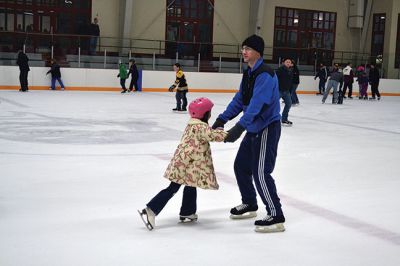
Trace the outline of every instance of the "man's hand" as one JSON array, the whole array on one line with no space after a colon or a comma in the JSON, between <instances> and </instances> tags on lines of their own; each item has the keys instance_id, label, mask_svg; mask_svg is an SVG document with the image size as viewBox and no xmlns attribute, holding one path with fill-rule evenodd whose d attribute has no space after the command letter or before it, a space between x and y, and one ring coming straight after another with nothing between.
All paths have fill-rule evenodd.
<instances>
[{"instance_id":1,"label":"man's hand","mask_svg":"<svg viewBox=\"0 0 400 266\"><path fill-rule=\"evenodd\" d=\"M218 118L217 118L213 125L212 124L212 129L223 128L224 128L224 126L225 122L222 120Z\"/></svg>"},{"instance_id":2,"label":"man's hand","mask_svg":"<svg viewBox=\"0 0 400 266\"><path fill-rule=\"evenodd\" d=\"M228 134L224 141L225 142L235 142L241 135L245 129L246 128L242 127L239 123L235 123L237 124L229 130L228 129Z\"/></svg>"},{"instance_id":3,"label":"man's hand","mask_svg":"<svg viewBox=\"0 0 400 266\"><path fill-rule=\"evenodd\" d=\"M173 85L169 87L168 91L171 92L174 90L175 86Z\"/></svg>"}]
</instances>

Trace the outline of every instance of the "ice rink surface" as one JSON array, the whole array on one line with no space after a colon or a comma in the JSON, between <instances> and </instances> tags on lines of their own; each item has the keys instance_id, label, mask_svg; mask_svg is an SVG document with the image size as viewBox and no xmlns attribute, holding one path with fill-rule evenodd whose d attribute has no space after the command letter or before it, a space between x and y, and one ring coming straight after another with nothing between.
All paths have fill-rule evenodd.
<instances>
[{"instance_id":1,"label":"ice rink surface","mask_svg":"<svg viewBox=\"0 0 400 266\"><path fill-rule=\"evenodd\" d=\"M254 232L254 219L237 221L229 220L229 209L241 203L233 171L233 163L240 141L232 144L212 143L212 149L214 162L220 187L218 191L198 190L198 222L191 224L178 224L182 188L156 219L156 229L150 232L144 226L137 212L157 193L169 184L163 175L189 118L187 114L176 114L171 111L175 102L174 93L139 93L124 95L114 92L33 91L26 93L0 90L0 266L142 265L353 265L400 265L400 97L384 97L380 102L345 100L344 105L331 105L331 95L325 104L321 104L321 96L300 95L300 105L291 109L289 118L295 126L283 128L274 176L287 221L285 233L263 234ZM189 101L205 95L215 102L211 124L223 110L234 94L188 93ZM264 217L265 209L259 208L258 218ZM226 128L232 127L236 121L230 121Z\"/></svg>"}]
</instances>

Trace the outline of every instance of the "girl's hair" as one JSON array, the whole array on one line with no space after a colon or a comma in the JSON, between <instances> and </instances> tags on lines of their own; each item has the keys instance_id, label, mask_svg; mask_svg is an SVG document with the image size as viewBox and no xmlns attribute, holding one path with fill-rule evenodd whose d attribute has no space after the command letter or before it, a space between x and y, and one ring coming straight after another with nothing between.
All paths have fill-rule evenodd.
<instances>
[{"instance_id":1,"label":"girl's hair","mask_svg":"<svg viewBox=\"0 0 400 266\"><path fill-rule=\"evenodd\" d=\"M210 116L211 111L207 111L200 120L208 124L208 123Z\"/></svg>"},{"instance_id":2,"label":"girl's hair","mask_svg":"<svg viewBox=\"0 0 400 266\"><path fill-rule=\"evenodd\" d=\"M174 66L179 67L177 68L181 69L181 65L179 63L175 63Z\"/></svg>"}]
</instances>

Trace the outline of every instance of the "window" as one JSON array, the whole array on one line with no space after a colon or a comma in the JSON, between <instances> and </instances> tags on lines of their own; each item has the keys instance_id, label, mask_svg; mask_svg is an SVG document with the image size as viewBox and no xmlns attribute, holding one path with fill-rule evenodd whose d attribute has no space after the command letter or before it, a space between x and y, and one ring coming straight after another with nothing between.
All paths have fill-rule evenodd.
<instances>
[{"instance_id":1,"label":"window","mask_svg":"<svg viewBox=\"0 0 400 266\"><path fill-rule=\"evenodd\" d=\"M52 31L55 33L78 34L82 33L88 25L83 25L84 22L89 24L91 19L91 14L92 0L7 0L0 0L0 28L6 29L8 31L20 31L48 33Z\"/></svg>"},{"instance_id":2,"label":"window","mask_svg":"<svg viewBox=\"0 0 400 266\"><path fill-rule=\"evenodd\" d=\"M166 49L166 54L173 55L177 52L181 56L197 56L199 52L204 58L204 56L208 57L212 55L212 48L213 14L213 7L214 1L206 0L167 0L166 21L166 27L165 38L167 41L165 49Z\"/></svg>"},{"instance_id":3,"label":"window","mask_svg":"<svg viewBox=\"0 0 400 266\"><path fill-rule=\"evenodd\" d=\"M294 59L300 58L301 61L305 61L314 60L314 51L311 49L320 49L333 50L335 45L336 17L336 13L313 10L293 9L294 8L275 7L274 47L279 47L279 49L274 48L274 59L280 58L288 56Z\"/></svg>"},{"instance_id":4,"label":"window","mask_svg":"<svg viewBox=\"0 0 400 266\"><path fill-rule=\"evenodd\" d=\"M330 12L314 11L277 7L275 14L275 35L274 46L289 47L307 48L311 47L318 48L333 49L336 20L336 14ZM299 36L298 31L303 31L311 33L302 36L307 38L306 42L298 41ZM287 33L287 39L282 40L283 32Z\"/></svg>"},{"instance_id":5,"label":"window","mask_svg":"<svg viewBox=\"0 0 400 266\"><path fill-rule=\"evenodd\" d=\"M374 14L373 19L372 34L371 55L373 56L382 55L383 53L384 44L385 28L386 14L382 13L383 14Z\"/></svg>"}]
</instances>

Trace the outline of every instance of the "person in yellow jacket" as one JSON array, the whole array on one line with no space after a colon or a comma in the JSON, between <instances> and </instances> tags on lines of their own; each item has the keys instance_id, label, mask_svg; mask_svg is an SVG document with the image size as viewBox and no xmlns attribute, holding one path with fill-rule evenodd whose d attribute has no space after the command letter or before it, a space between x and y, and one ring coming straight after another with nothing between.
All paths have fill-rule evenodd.
<instances>
[{"instance_id":1,"label":"person in yellow jacket","mask_svg":"<svg viewBox=\"0 0 400 266\"><path fill-rule=\"evenodd\" d=\"M208 125L208 121L211 116L211 111L213 104L208 98L198 98L190 103L189 107L190 119L172 159L167 168L164 177L171 181L170 185L166 188L162 190L154 197L150 201L142 211L138 211L147 228L151 231L155 226L155 218L179 189L181 185L184 185L182 204L180 211L180 221L185 222L196 221L198 217L196 211L197 188L216 190L219 188L214 169L209 142L213 141L218 142L224 141L227 133L219 128L213 129Z\"/></svg>"},{"instance_id":2,"label":"person in yellow jacket","mask_svg":"<svg viewBox=\"0 0 400 266\"><path fill-rule=\"evenodd\" d=\"M176 107L171 110L179 112L186 111L187 103L187 99L186 95L188 91L188 87L185 76L179 63L175 63L173 66L174 70L176 73L176 79L174 83L174 84L169 87L169 91L172 92L175 88L176 90L176 95L175 93L176 103Z\"/></svg>"}]
</instances>

